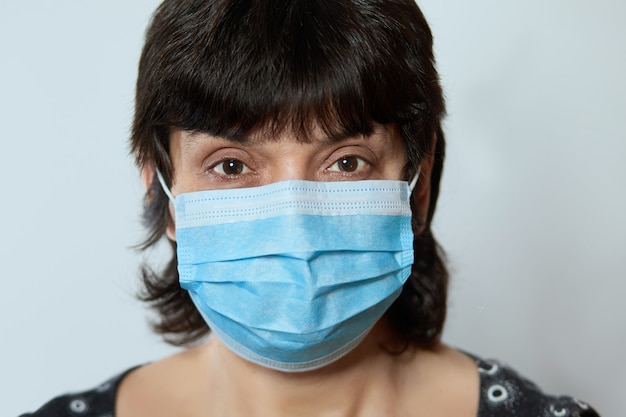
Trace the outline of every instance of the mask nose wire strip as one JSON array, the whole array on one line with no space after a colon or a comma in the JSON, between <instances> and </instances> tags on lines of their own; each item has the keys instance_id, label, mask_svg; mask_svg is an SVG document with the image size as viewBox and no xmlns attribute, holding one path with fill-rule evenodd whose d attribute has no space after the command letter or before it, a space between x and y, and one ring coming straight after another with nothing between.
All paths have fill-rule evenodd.
<instances>
[{"instance_id":1,"label":"mask nose wire strip","mask_svg":"<svg viewBox=\"0 0 626 417\"><path fill-rule=\"evenodd\" d=\"M163 190L169 199L173 202L174 202L175 199L165 181L162 175L158 169L154 169L157 176L159 182Z\"/></svg>"}]
</instances>

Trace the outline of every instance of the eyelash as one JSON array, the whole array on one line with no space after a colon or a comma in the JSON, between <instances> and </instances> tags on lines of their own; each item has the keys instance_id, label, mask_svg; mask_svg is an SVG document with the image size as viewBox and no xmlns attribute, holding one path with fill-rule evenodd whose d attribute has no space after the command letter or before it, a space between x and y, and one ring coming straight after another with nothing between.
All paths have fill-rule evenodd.
<instances>
[{"instance_id":1,"label":"eyelash","mask_svg":"<svg viewBox=\"0 0 626 417\"><path fill-rule=\"evenodd\" d=\"M251 170L250 167L239 159L235 158L226 158L219 161L215 164L210 167L209 166L209 170L215 171L219 176L234 177L247 174ZM223 166L226 164L240 164L242 165L239 172L227 173ZM219 171L220 167L222 172Z\"/></svg>"},{"instance_id":2,"label":"eyelash","mask_svg":"<svg viewBox=\"0 0 626 417\"><path fill-rule=\"evenodd\" d=\"M338 156L324 171L328 174L338 178L355 177L355 179L366 173L373 165L369 160L360 155L350 154ZM244 162L240 158L234 157L225 157L207 167L206 172L221 180L236 180L254 172L250 165Z\"/></svg>"},{"instance_id":3,"label":"eyelash","mask_svg":"<svg viewBox=\"0 0 626 417\"><path fill-rule=\"evenodd\" d=\"M365 168L364 166L371 165L368 161L361 157L356 155L345 155L336 160L328 169L329 170L335 172L332 168L336 166L338 171L345 175L352 175L357 173L361 170ZM356 166L352 169L347 168L339 165L347 161L349 163L356 163Z\"/></svg>"}]
</instances>

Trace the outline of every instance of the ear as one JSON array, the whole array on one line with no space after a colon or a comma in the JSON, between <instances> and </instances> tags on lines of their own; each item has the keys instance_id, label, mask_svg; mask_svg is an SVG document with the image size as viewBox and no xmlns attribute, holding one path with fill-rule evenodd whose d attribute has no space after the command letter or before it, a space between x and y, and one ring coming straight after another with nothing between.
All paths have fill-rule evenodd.
<instances>
[{"instance_id":1,"label":"ear","mask_svg":"<svg viewBox=\"0 0 626 417\"><path fill-rule=\"evenodd\" d=\"M141 169L141 176L142 182L146 191L146 197L149 204L154 198L154 187L160 187L160 184L154 185L155 181L155 171L153 165L144 165ZM176 241L175 229L174 212L174 208L171 201L168 200L169 204L168 205L169 210L168 221L165 232L167 237L172 241Z\"/></svg>"},{"instance_id":2,"label":"ear","mask_svg":"<svg viewBox=\"0 0 626 417\"><path fill-rule=\"evenodd\" d=\"M417 234L421 233L426 224L430 204L431 188L431 178L434 162L434 158L437 135L434 133L429 150L421 160L419 178L414 192L413 193L413 202L417 216L417 221L418 229L414 231Z\"/></svg>"}]
</instances>

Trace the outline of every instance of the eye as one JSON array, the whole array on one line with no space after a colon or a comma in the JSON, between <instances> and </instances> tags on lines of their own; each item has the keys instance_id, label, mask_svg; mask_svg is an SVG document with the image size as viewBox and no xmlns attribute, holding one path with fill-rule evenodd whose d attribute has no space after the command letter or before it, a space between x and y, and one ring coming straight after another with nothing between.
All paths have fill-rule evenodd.
<instances>
[{"instance_id":1,"label":"eye","mask_svg":"<svg viewBox=\"0 0 626 417\"><path fill-rule=\"evenodd\" d=\"M337 171L347 173L353 173L363 168L365 164L364 160L358 157L354 156L345 156L336 161L330 168L331 171Z\"/></svg>"},{"instance_id":2,"label":"eye","mask_svg":"<svg viewBox=\"0 0 626 417\"><path fill-rule=\"evenodd\" d=\"M244 174L250 170L248 166L239 160L235 159L228 159L221 161L212 168L220 175L233 176Z\"/></svg>"}]
</instances>

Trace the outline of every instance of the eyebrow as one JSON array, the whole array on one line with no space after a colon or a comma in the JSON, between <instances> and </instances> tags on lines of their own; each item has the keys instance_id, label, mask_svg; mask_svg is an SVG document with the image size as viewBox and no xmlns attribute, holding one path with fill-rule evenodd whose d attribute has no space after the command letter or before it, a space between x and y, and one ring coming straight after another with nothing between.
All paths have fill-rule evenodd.
<instances>
[{"instance_id":1,"label":"eyebrow","mask_svg":"<svg viewBox=\"0 0 626 417\"><path fill-rule=\"evenodd\" d=\"M188 130L188 135L186 136L187 142L194 143L211 138L215 138L241 144L251 144L255 142L259 142L260 141L251 137L243 135L239 136L233 136L214 134L210 132L202 130Z\"/></svg>"}]
</instances>

